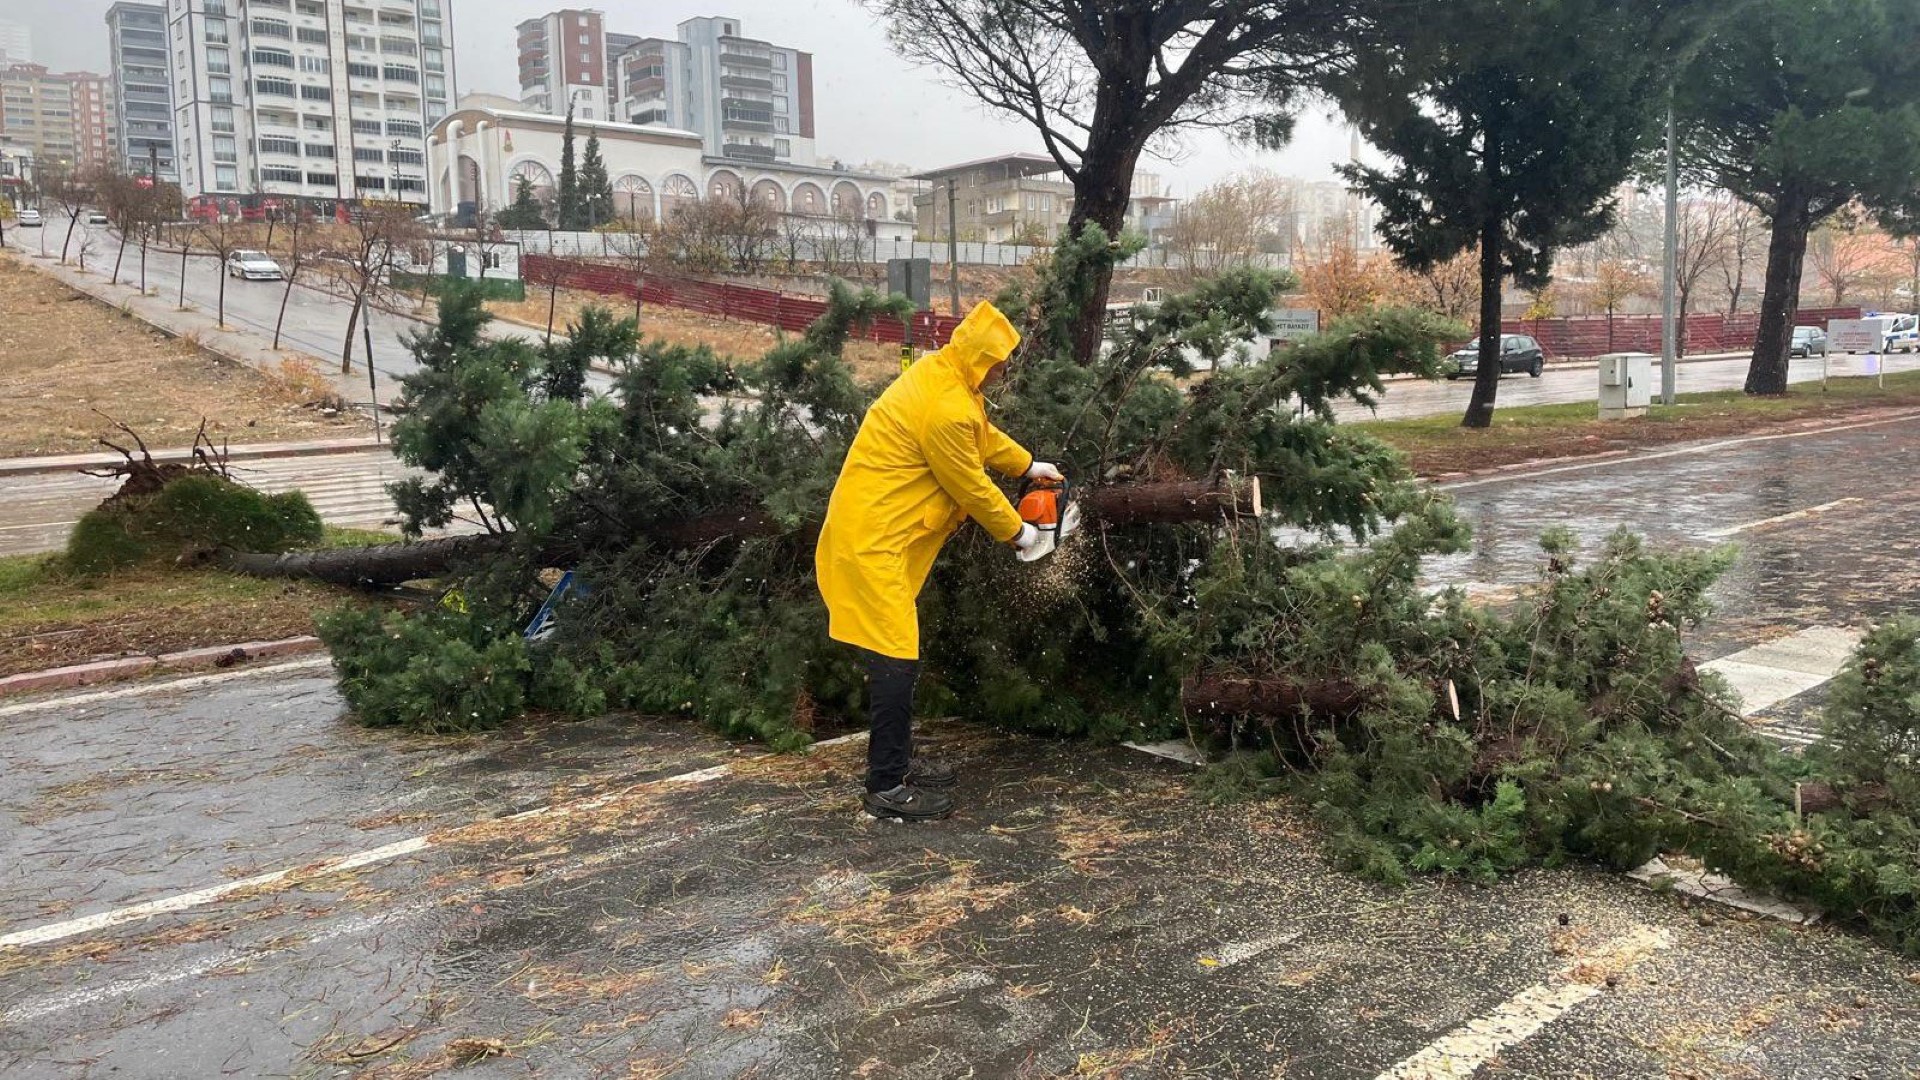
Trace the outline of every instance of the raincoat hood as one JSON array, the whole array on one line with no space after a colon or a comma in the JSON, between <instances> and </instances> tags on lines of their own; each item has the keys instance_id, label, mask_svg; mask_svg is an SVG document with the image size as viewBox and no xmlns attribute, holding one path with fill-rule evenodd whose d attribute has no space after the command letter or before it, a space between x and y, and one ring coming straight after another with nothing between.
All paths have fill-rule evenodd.
<instances>
[{"instance_id":1,"label":"raincoat hood","mask_svg":"<svg viewBox=\"0 0 1920 1080\"><path fill-rule=\"evenodd\" d=\"M942 351L946 358L957 367L968 387L978 392L990 369L1010 356L1021 340L1021 336L1004 314L989 302L983 301L975 307L955 330L948 345Z\"/></svg>"}]
</instances>

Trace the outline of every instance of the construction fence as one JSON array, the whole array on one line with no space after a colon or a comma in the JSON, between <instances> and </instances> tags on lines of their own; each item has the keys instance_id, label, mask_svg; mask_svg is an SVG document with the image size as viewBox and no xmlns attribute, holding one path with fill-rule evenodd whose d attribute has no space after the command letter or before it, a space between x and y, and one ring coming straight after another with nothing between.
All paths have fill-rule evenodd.
<instances>
[{"instance_id":1,"label":"construction fence","mask_svg":"<svg viewBox=\"0 0 1920 1080\"><path fill-rule=\"evenodd\" d=\"M1532 336L1549 356L1585 358L1620 352L1643 352L1659 355L1662 351L1662 318L1658 315L1624 315L1502 320L1504 332ZM1759 319L1758 313L1690 314L1685 321L1679 351L1681 355L1750 350L1756 338ZM1857 307L1800 309L1795 324L1825 327L1830 320L1860 318L1863 311Z\"/></svg>"},{"instance_id":2,"label":"construction fence","mask_svg":"<svg viewBox=\"0 0 1920 1080\"><path fill-rule=\"evenodd\" d=\"M622 297L631 303L637 296L641 304L672 307L773 326L789 332L802 332L827 310L825 301L743 286L670 277L651 273L639 274L628 268L534 254L522 254L521 267L525 281L534 288L551 285ZM919 349L945 345L960 319L921 311L912 320L912 340ZM907 324L883 319L861 333L866 340L898 344L905 339Z\"/></svg>"},{"instance_id":3,"label":"construction fence","mask_svg":"<svg viewBox=\"0 0 1920 1080\"><path fill-rule=\"evenodd\" d=\"M790 256L794 261L883 264L892 259L921 258L943 265L949 258L949 244L883 236L859 237L802 235L791 238L777 235L764 245L767 262L778 263ZM503 235L527 253L588 258L622 258L643 255L646 248L645 234L618 232L507 231ZM1051 247L962 241L956 245L957 263L967 266L1018 267ZM1130 269L1189 269L1187 257L1164 249L1149 248L1118 265ZM1251 265L1267 269L1285 269L1288 260L1279 255L1257 254Z\"/></svg>"}]
</instances>

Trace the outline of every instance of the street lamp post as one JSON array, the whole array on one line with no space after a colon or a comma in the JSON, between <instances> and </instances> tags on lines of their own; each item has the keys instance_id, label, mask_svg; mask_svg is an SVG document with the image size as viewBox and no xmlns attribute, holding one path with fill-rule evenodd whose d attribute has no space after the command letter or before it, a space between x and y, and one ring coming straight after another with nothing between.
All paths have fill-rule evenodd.
<instances>
[{"instance_id":1,"label":"street lamp post","mask_svg":"<svg viewBox=\"0 0 1920 1080\"><path fill-rule=\"evenodd\" d=\"M1663 293L1661 404L1668 406L1675 405L1680 328L1677 323L1677 268L1678 246L1677 212L1678 204L1677 126L1671 86L1666 121L1665 206Z\"/></svg>"}]
</instances>

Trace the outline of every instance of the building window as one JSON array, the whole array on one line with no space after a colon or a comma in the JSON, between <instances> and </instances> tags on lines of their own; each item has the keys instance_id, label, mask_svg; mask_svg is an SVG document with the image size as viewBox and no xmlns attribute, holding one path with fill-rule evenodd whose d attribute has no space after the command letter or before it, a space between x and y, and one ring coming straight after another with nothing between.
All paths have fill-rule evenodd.
<instances>
[{"instance_id":1,"label":"building window","mask_svg":"<svg viewBox=\"0 0 1920 1080\"><path fill-rule=\"evenodd\" d=\"M788 88L787 76L783 74L775 74L771 76L771 85L774 90L785 92Z\"/></svg>"},{"instance_id":2,"label":"building window","mask_svg":"<svg viewBox=\"0 0 1920 1080\"><path fill-rule=\"evenodd\" d=\"M331 118L324 116L308 115L303 118L305 128L314 131L328 131L332 129Z\"/></svg>"},{"instance_id":3,"label":"building window","mask_svg":"<svg viewBox=\"0 0 1920 1080\"><path fill-rule=\"evenodd\" d=\"M321 186L334 186L337 182L337 174L329 173L316 173L308 172L305 178L307 184Z\"/></svg>"},{"instance_id":4,"label":"building window","mask_svg":"<svg viewBox=\"0 0 1920 1080\"><path fill-rule=\"evenodd\" d=\"M787 56L785 52L775 51L772 56L773 66L776 70L781 70L783 71L787 69Z\"/></svg>"},{"instance_id":5,"label":"building window","mask_svg":"<svg viewBox=\"0 0 1920 1080\"><path fill-rule=\"evenodd\" d=\"M330 72L330 61L327 57L311 56L301 56L299 66L302 72L313 74L326 74Z\"/></svg>"},{"instance_id":6,"label":"building window","mask_svg":"<svg viewBox=\"0 0 1920 1080\"><path fill-rule=\"evenodd\" d=\"M314 101L331 101L331 88L324 86L318 86L302 85L300 89L300 95L303 100Z\"/></svg>"},{"instance_id":7,"label":"building window","mask_svg":"<svg viewBox=\"0 0 1920 1080\"><path fill-rule=\"evenodd\" d=\"M231 81L228 77L215 76L209 78L208 83L210 100L221 103L230 103L232 99L231 88Z\"/></svg>"},{"instance_id":8,"label":"building window","mask_svg":"<svg viewBox=\"0 0 1920 1080\"><path fill-rule=\"evenodd\" d=\"M306 157L311 158L332 160L335 156L335 148L328 144L309 144L304 147Z\"/></svg>"},{"instance_id":9,"label":"building window","mask_svg":"<svg viewBox=\"0 0 1920 1080\"><path fill-rule=\"evenodd\" d=\"M296 139L276 136L262 136L257 141L258 150L263 153L278 153L298 156L300 152L299 144Z\"/></svg>"},{"instance_id":10,"label":"building window","mask_svg":"<svg viewBox=\"0 0 1920 1080\"><path fill-rule=\"evenodd\" d=\"M383 126L379 120L357 119L351 120L351 127L354 134L377 135L383 134Z\"/></svg>"},{"instance_id":11,"label":"building window","mask_svg":"<svg viewBox=\"0 0 1920 1080\"><path fill-rule=\"evenodd\" d=\"M263 166L260 171L262 181L297 184L302 182L303 174L299 168L278 166Z\"/></svg>"},{"instance_id":12,"label":"building window","mask_svg":"<svg viewBox=\"0 0 1920 1080\"><path fill-rule=\"evenodd\" d=\"M388 120L385 125L385 133L390 136L417 138L422 137L422 127L415 122Z\"/></svg>"},{"instance_id":13,"label":"building window","mask_svg":"<svg viewBox=\"0 0 1920 1080\"><path fill-rule=\"evenodd\" d=\"M281 78L264 77L255 79L254 86L256 93L264 95L283 96L290 98L295 97L295 88L292 80Z\"/></svg>"},{"instance_id":14,"label":"building window","mask_svg":"<svg viewBox=\"0 0 1920 1080\"><path fill-rule=\"evenodd\" d=\"M384 152L377 148L355 147L353 153L354 160L364 162L380 162L384 160Z\"/></svg>"},{"instance_id":15,"label":"building window","mask_svg":"<svg viewBox=\"0 0 1920 1080\"><path fill-rule=\"evenodd\" d=\"M215 160L220 161L232 162L237 160L237 143L235 137L230 135L216 135L212 140L212 152Z\"/></svg>"},{"instance_id":16,"label":"building window","mask_svg":"<svg viewBox=\"0 0 1920 1080\"><path fill-rule=\"evenodd\" d=\"M586 45L590 43L590 39L588 34L583 33L579 35L579 44Z\"/></svg>"},{"instance_id":17,"label":"building window","mask_svg":"<svg viewBox=\"0 0 1920 1080\"><path fill-rule=\"evenodd\" d=\"M385 179L378 177L356 175L355 180L356 186L362 189L379 190L385 190L386 186Z\"/></svg>"},{"instance_id":18,"label":"building window","mask_svg":"<svg viewBox=\"0 0 1920 1080\"><path fill-rule=\"evenodd\" d=\"M232 107L216 106L210 109L211 129L217 133L233 133L235 129L234 124L234 115Z\"/></svg>"},{"instance_id":19,"label":"building window","mask_svg":"<svg viewBox=\"0 0 1920 1080\"><path fill-rule=\"evenodd\" d=\"M257 48L252 51L252 61L257 65L280 67L291 69L295 66L292 54L283 50L262 48Z\"/></svg>"},{"instance_id":20,"label":"building window","mask_svg":"<svg viewBox=\"0 0 1920 1080\"><path fill-rule=\"evenodd\" d=\"M206 43L225 44L229 41L226 22L216 20L210 20L205 23L205 31L204 36Z\"/></svg>"},{"instance_id":21,"label":"building window","mask_svg":"<svg viewBox=\"0 0 1920 1080\"><path fill-rule=\"evenodd\" d=\"M255 18L251 20L250 28L254 37L265 37L292 38L292 29L290 23L280 20Z\"/></svg>"},{"instance_id":22,"label":"building window","mask_svg":"<svg viewBox=\"0 0 1920 1080\"><path fill-rule=\"evenodd\" d=\"M784 113L789 111L789 99L781 95L775 95L772 100L773 110L776 112Z\"/></svg>"},{"instance_id":23,"label":"building window","mask_svg":"<svg viewBox=\"0 0 1920 1080\"><path fill-rule=\"evenodd\" d=\"M388 64L382 69L386 79L417 84L420 80L419 72L415 69L399 65Z\"/></svg>"},{"instance_id":24,"label":"building window","mask_svg":"<svg viewBox=\"0 0 1920 1080\"><path fill-rule=\"evenodd\" d=\"M307 27L301 27L296 29L296 38L300 43L326 45L328 41L327 32L323 29Z\"/></svg>"},{"instance_id":25,"label":"building window","mask_svg":"<svg viewBox=\"0 0 1920 1080\"><path fill-rule=\"evenodd\" d=\"M228 51L223 49L207 49L207 70L214 74L227 74L231 72Z\"/></svg>"},{"instance_id":26,"label":"building window","mask_svg":"<svg viewBox=\"0 0 1920 1080\"><path fill-rule=\"evenodd\" d=\"M774 148L776 156L783 158L790 157L792 152L790 139L774 139Z\"/></svg>"},{"instance_id":27,"label":"building window","mask_svg":"<svg viewBox=\"0 0 1920 1080\"><path fill-rule=\"evenodd\" d=\"M424 69L429 72L444 72L444 60L443 53L437 49L429 49L424 53L423 62Z\"/></svg>"},{"instance_id":28,"label":"building window","mask_svg":"<svg viewBox=\"0 0 1920 1080\"><path fill-rule=\"evenodd\" d=\"M422 154L415 150L394 150L389 152L388 157L389 163L397 165L419 165L422 161Z\"/></svg>"},{"instance_id":29,"label":"building window","mask_svg":"<svg viewBox=\"0 0 1920 1080\"><path fill-rule=\"evenodd\" d=\"M216 165L215 170L215 186L217 190L226 191L232 191L237 190L237 167L233 165Z\"/></svg>"},{"instance_id":30,"label":"building window","mask_svg":"<svg viewBox=\"0 0 1920 1080\"><path fill-rule=\"evenodd\" d=\"M371 79L379 77L380 71L378 65L349 61L347 68L348 74L353 77L367 78Z\"/></svg>"},{"instance_id":31,"label":"building window","mask_svg":"<svg viewBox=\"0 0 1920 1080\"><path fill-rule=\"evenodd\" d=\"M789 118L784 114L774 116L774 126L776 132L784 134L789 133Z\"/></svg>"}]
</instances>

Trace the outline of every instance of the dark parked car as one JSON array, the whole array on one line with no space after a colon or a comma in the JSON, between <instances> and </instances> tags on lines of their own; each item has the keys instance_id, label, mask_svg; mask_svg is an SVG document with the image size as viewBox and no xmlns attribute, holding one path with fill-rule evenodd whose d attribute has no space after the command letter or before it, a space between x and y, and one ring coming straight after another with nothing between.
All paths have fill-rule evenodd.
<instances>
[{"instance_id":1,"label":"dark parked car","mask_svg":"<svg viewBox=\"0 0 1920 1080\"><path fill-rule=\"evenodd\" d=\"M1544 351L1536 340L1526 335L1507 334L1503 336L1501 347L1501 374L1524 373L1536 378L1542 375L1544 367ZM1446 367L1447 376L1450 380L1476 376L1479 362L1479 343L1475 341L1449 355Z\"/></svg>"},{"instance_id":2,"label":"dark parked car","mask_svg":"<svg viewBox=\"0 0 1920 1080\"><path fill-rule=\"evenodd\" d=\"M1798 326L1793 329L1789 352L1789 357L1801 357L1826 356L1828 352L1827 336L1822 328L1811 326Z\"/></svg>"}]
</instances>

